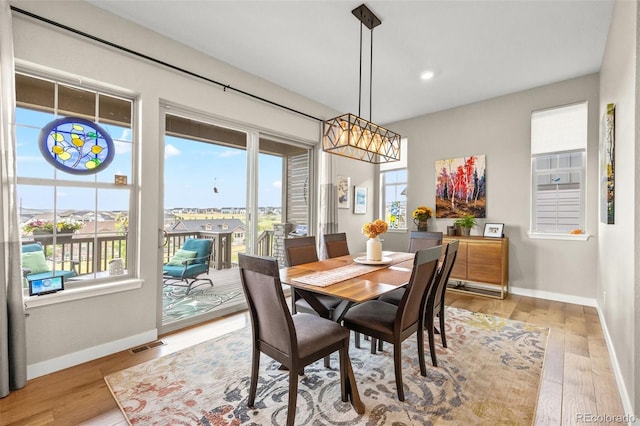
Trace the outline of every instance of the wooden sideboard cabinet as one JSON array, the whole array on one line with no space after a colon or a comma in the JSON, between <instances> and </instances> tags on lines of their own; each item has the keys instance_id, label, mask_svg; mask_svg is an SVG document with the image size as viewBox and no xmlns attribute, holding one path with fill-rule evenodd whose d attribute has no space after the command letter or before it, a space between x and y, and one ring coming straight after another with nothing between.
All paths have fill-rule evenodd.
<instances>
[{"instance_id":1,"label":"wooden sideboard cabinet","mask_svg":"<svg viewBox=\"0 0 640 426\"><path fill-rule=\"evenodd\" d=\"M509 290L508 280L509 276L509 255L508 238L488 238L477 236L444 236L443 245L454 240L459 240L459 248L455 263L451 273L449 290L456 291L471 292L476 294L504 299Z\"/></svg>"}]
</instances>

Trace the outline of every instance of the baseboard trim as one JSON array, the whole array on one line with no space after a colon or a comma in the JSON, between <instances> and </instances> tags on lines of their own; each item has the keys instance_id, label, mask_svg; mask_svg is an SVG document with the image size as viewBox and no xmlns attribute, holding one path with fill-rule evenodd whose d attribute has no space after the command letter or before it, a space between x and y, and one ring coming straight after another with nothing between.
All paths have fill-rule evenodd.
<instances>
[{"instance_id":1,"label":"baseboard trim","mask_svg":"<svg viewBox=\"0 0 640 426\"><path fill-rule=\"evenodd\" d=\"M615 348L612 343L609 332L603 313L598 304L597 309L600 322L603 332L610 357L610 359L614 373L614 375L625 413L628 413L630 417L633 421L629 420L629 424L633 424L637 418L633 410L633 405L630 396L624 383L623 377L620 369Z\"/></svg>"},{"instance_id":2,"label":"baseboard trim","mask_svg":"<svg viewBox=\"0 0 640 426\"><path fill-rule=\"evenodd\" d=\"M630 396L625 386L614 346L613 346L603 313L596 299L543 291L521 288L511 288L509 289L512 294L562 302L582 305L596 308L607 346L618 390L625 413L629 413L629 419L636 419Z\"/></svg>"},{"instance_id":3,"label":"baseboard trim","mask_svg":"<svg viewBox=\"0 0 640 426\"><path fill-rule=\"evenodd\" d=\"M567 303L593 307L597 307L597 300L594 298L589 298L552 292L543 291L524 288L510 287L509 291L511 294L556 301Z\"/></svg>"},{"instance_id":4,"label":"baseboard trim","mask_svg":"<svg viewBox=\"0 0 640 426\"><path fill-rule=\"evenodd\" d=\"M156 329L152 329L136 335L130 336L114 341L109 342L45 361L33 364L27 365L27 379L29 380L51 373L96 359L152 341L157 339L158 333Z\"/></svg>"}]
</instances>

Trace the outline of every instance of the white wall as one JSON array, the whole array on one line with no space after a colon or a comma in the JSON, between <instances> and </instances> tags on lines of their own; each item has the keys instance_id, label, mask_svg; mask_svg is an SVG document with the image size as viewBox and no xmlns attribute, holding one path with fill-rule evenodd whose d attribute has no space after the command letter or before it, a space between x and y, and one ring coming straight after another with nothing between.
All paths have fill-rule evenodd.
<instances>
[{"instance_id":1,"label":"white wall","mask_svg":"<svg viewBox=\"0 0 640 426\"><path fill-rule=\"evenodd\" d=\"M366 162L339 156L334 156L336 175L350 177L351 181L351 204L349 209L338 209L338 228L339 232L346 232L350 252L355 253L364 252L366 249L366 242L367 238L361 232L362 225L367 222L370 222L379 217L379 210L375 202L374 193L378 190L374 185L374 180L375 166ZM365 215L353 213L354 186L364 187L368 188L367 210Z\"/></svg>"},{"instance_id":2,"label":"white wall","mask_svg":"<svg viewBox=\"0 0 640 426\"><path fill-rule=\"evenodd\" d=\"M140 157L141 216L140 231L140 275L145 282L141 289L29 309L27 321L27 341L29 373L31 377L155 339L161 288L161 253L158 247L158 229L162 229L162 158L163 138L160 132L160 99L231 120L249 123L255 127L300 140L317 142L319 137L319 123L234 93L205 82L159 66L19 14L13 13L13 24L16 62L22 67L66 73L76 82L95 81L125 90L138 96L140 100L139 142L143 153ZM10 2L17 7L167 62L315 116L332 117L338 113L171 41L82 2L56 1L16 1Z\"/></svg>"},{"instance_id":3,"label":"white wall","mask_svg":"<svg viewBox=\"0 0 640 426\"><path fill-rule=\"evenodd\" d=\"M599 223L599 239L598 301L602 319L608 332L610 351L617 361L616 370L617 380L625 385L622 394L626 410L640 413L640 316L640 286L638 280L640 264L638 246L640 242L638 232L640 189L637 172L640 160L637 131L640 122L638 104L638 18L639 10L637 2L616 1L601 70L600 87L600 117L604 114L608 103L616 103L615 120L615 224L610 225Z\"/></svg>"},{"instance_id":4,"label":"white wall","mask_svg":"<svg viewBox=\"0 0 640 426\"><path fill-rule=\"evenodd\" d=\"M524 294L593 305L596 294L598 167L598 75L594 74L391 124L387 126L408 139L408 164L409 174L408 207L410 211L422 204L435 208L435 160L486 154L487 186L486 218L472 231L472 235L481 235L484 222L505 223L505 234L509 239L509 281L513 290ZM589 104L587 199L587 233L591 234L589 241L540 240L528 238L530 215L530 117L531 111L586 100ZM385 237L385 248L400 249L407 247L407 234L392 234ZM446 226L452 223L452 219L430 219L430 229L446 232Z\"/></svg>"}]
</instances>

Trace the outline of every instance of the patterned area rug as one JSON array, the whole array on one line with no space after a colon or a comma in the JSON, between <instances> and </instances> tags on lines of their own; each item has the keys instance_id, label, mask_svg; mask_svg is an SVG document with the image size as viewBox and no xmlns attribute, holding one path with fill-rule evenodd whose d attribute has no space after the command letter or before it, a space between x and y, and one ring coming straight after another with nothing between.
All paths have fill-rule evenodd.
<instances>
[{"instance_id":1,"label":"patterned area rug","mask_svg":"<svg viewBox=\"0 0 640 426\"><path fill-rule=\"evenodd\" d=\"M419 374L415 336L403 342L403 375L405 390L405 402L397 401L391 344L385 344L385 351L372 356L367 347L349 349L360 395L365 405L365 414L358 415L350 404L341 401L337 357L332 355L332 369L325 369L322 360L305 368L305 375L300 377L296 424L331 425L418 425L441 424L469 425L488 424L532 424L535 410L548 330L533 325L448 307L446 331L449 349L442 348L437 334L436 345L439 367L432 367L427 351L427 378ZM279 364L265 355L261 357L260 378L255 409L246 406L249 386L251 348L250 328L233 333L107 376L106 381L125 416L131 424L183 425L285 425L287 408L288 374L278 369Z\"/></svg>"},{"instance_id":2,"label":"patterned area rug","mask_svg":"<svg viewBox=\"0 0 640 426\"><path fill-rule=\"evenodd\" d=\"M213 287L207 284L192 289L187 296L186 291L186 287L167 285L163 286L163 324L166 324L191 317L208 312L217 307L227 302L238 299L244 299L243 293L239 283L228 285L221 285L216 282Z\"/></svg>"}]
</instances>

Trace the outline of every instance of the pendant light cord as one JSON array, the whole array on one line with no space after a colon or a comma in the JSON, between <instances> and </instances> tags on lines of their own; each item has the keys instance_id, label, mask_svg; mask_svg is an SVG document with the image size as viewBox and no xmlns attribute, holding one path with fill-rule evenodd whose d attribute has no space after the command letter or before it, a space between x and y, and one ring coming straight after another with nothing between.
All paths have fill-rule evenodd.
<instances>
[{"instance_id":1,"label":"pendant light cord","mask_svg":"<svg viewBox=\"0 0 640 426\"><path fill-rule=\"evenodd\" d=\"M361 21L360 30L360 46L359 69L359 85L358 108L358 116L361 117L362 89L363 46L363 24ZM369 105L369 121L372 121L372 85L373 53L373 28L370 31L370 62L369 85L370 102Z\"/></svg>"},{"instance_id":2,"label":"pendant light cord","mask_svg":"<svg viewBox=\"0 0 640 426\"><path fill-rule=\"evenodd\" d=\"M361 114L361 107L362 85L362 60L363 30L363 24L361 21L360 30L360 43L359 70L359 85L358 108L358 115L360 118Z\"/></svg>"},{"instance_id":3,"label":"pendant light cord","mask_svg":"<svg viewBox=\"0 0 640 426\"><path fill-rule=\"evenodd\" d=\"M370 39L370 105L369 103L370 108L369 121L372 121L372 80L373 58L373 29L371 29L370 34L371 34Z\"/></svg>"}]
</instances>

